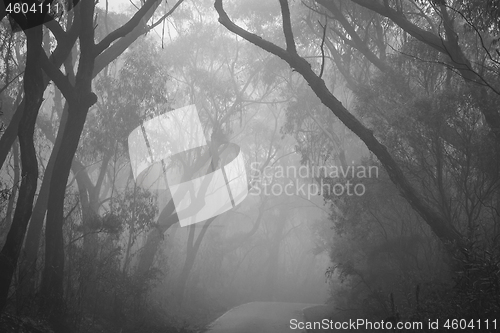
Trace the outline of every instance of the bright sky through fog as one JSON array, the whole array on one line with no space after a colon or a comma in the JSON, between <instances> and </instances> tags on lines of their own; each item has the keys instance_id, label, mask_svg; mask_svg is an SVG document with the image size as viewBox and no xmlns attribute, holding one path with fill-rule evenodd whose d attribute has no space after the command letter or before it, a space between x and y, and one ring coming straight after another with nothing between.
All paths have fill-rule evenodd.
<instances>
[{"instance_id":1,"label":"bright sky through fog","mask_svg":"<svg viewBox=\"0 0 500 333\"><path fill-rule=\"evenodd\" d=\"M108 0L108 7L110 11L120 12L123 11L130 6L131 6L130 0ZM99 3L96 5L102 8L105 8L106 4L106 0L99 0ZM136 0L132 0L139 8L140 6L140 1Z\"/></svg>"}]
</instances>

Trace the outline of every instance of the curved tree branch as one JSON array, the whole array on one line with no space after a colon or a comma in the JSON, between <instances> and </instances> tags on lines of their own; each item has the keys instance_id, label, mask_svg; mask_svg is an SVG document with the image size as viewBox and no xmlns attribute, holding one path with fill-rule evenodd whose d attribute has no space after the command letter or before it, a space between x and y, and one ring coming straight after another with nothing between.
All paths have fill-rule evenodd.
<instances>
[{"instance_id":1,"label":"curved tree branch","mask_svg":"<svg viewBox=\"0 0 500 333\"><path fill-rule=\"evenodd\" d=\"M336 115L343 124L356 134L377 157L385 168L391 180L396 186L401 194L411 206L423 219L433 231L450 250L455 250L457 246L461 249L465 246L463 239L459 232L448 221L425 202L410 183L386 147L375 138L372 131L366 127L341 104L327 88L325 82L314 73L309 63L301 57L285 50L274 44L236 25L228 16L223 7L222 0L216 0L214 6L219 15L219 22L230 31L240 36L255 45L279 57L285 61L307 81L309 85L322 102L326 106Z\"/></svg>"},{"instance_id":2,"label":"curved tree branch","mask_svg":"<svg viewBox=\"0 0 500 333\"><path fill-rule=\"evenodd\" d=\"M94 48L94 55L97 56L105 50L115 41L120 38L125 36L136 28L149 10L156 4L159 5L160 0L147 0L144 5L140 8L128 22L119 28L115 30L102 39Z\"/></svg>"},{"instance_id":3,"label":"curved tree branch","mask_svg":"<svg viewBox=\"0 0 500 333\"><path fill-rule=\"evenodd\" d=\"M457 70L465 81L477 84L481 87L480 91L476 98L481 105L481 111L493 134L498 142L500 142L500 114L496 106L488 105L484 100L487 93L485 87L489 88L498 96L499 92L489 84L481 74L474 70L470 61L465 55L460 47L456 33L452 27L452 23L447 12L446 6L441 6L441 13L446 35L446 40L435 34L419 27L406 18L403 13L395 10L386 5L383 5L377 1L367 0L350 0L359 5L390 19L406 32L418 40L442 53L450 58L450 66ZM315 0L321 3L328 3L328 0Z\"/></svg>"}]
</instances>

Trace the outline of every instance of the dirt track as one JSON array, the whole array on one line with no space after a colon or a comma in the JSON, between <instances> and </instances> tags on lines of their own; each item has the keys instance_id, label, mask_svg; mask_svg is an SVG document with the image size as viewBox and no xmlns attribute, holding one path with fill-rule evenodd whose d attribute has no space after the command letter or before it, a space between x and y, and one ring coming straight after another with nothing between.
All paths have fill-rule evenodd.
<instances>
[{"instance_id":1,"label":"dirt track","mask_svg":"<svg viewBox=\"0 0 500 333\"><path fill-rule=\"evenodd\" d=\"M207 333L274 333L305 332L305 330L296 329L292 329L290 322L293 318L299 321L304 321L303 310L317 304L297 303L265 302L252 302L235 307L227 312L207 327Z\"/></svg>"}]
</instances>

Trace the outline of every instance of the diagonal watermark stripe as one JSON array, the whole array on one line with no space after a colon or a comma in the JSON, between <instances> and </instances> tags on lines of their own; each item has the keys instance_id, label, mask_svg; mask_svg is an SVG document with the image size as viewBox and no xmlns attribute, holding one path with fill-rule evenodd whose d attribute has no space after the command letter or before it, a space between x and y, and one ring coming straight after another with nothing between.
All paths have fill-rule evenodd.
<instances>
[{"instance_id":1,"label":"diagonal watermark stripe","mask_svg":"<svg viewBox=\"0 0 500 333\"><path fill-rule=\"evenodd\" d=\"M185 226L206 220L216 216L234 207L243 201L248 194L248 188L244 160L240 148L234 143L222 145L219 150L221 166L213 171L202 176L175 184L159 181L160 178L167 179L167 172L165 164L171 156L199 147L207 146L201 123L195 105L191 105L168 112L145 122L131 132L128 139L130 159L134 178L139 185L148 188L152 186L158 189L169 189L172 197L181 226Z\"/></svg>"}]
</instances>

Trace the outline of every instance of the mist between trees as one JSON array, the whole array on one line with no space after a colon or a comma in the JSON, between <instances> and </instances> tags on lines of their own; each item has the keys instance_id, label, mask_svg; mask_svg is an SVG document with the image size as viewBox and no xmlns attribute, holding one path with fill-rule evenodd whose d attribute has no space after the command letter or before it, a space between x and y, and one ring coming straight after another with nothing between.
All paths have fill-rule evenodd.
<instances>
[{"instance_id":1,"label":"mist between trees","mask_svg":"<svg viewBox=\"0 0 500 333\"><path fill-rule=\"evenodd\" d=\"M46 1L66 9L59 13L7 12L8 0L0 5L1 123L0 154L0 330L7 332L196 332L231 308L252 301L327 304L328 313L320 315L339 322L362 318L373 322L469 320L473 322L497 319L500 311L499 184L500 162L499 1L423 0L186 1L168 2L141 0L122 13L112 12L104 3L96 7L94 1ZM224 165L230 143L238 145L243 156L250 194L239 205L204 222L182 227L168 186L173 178L179 183L202 176ZM153 118L194 103L207 144L153 163L139 178L133 177L127 140L131 132ZM162 139L149 136L149 149L163 145ZM192 198L206 198L211 190L202 187ZM187 207L195 214L201 207Z\"/></svg>"}]
</instances>

